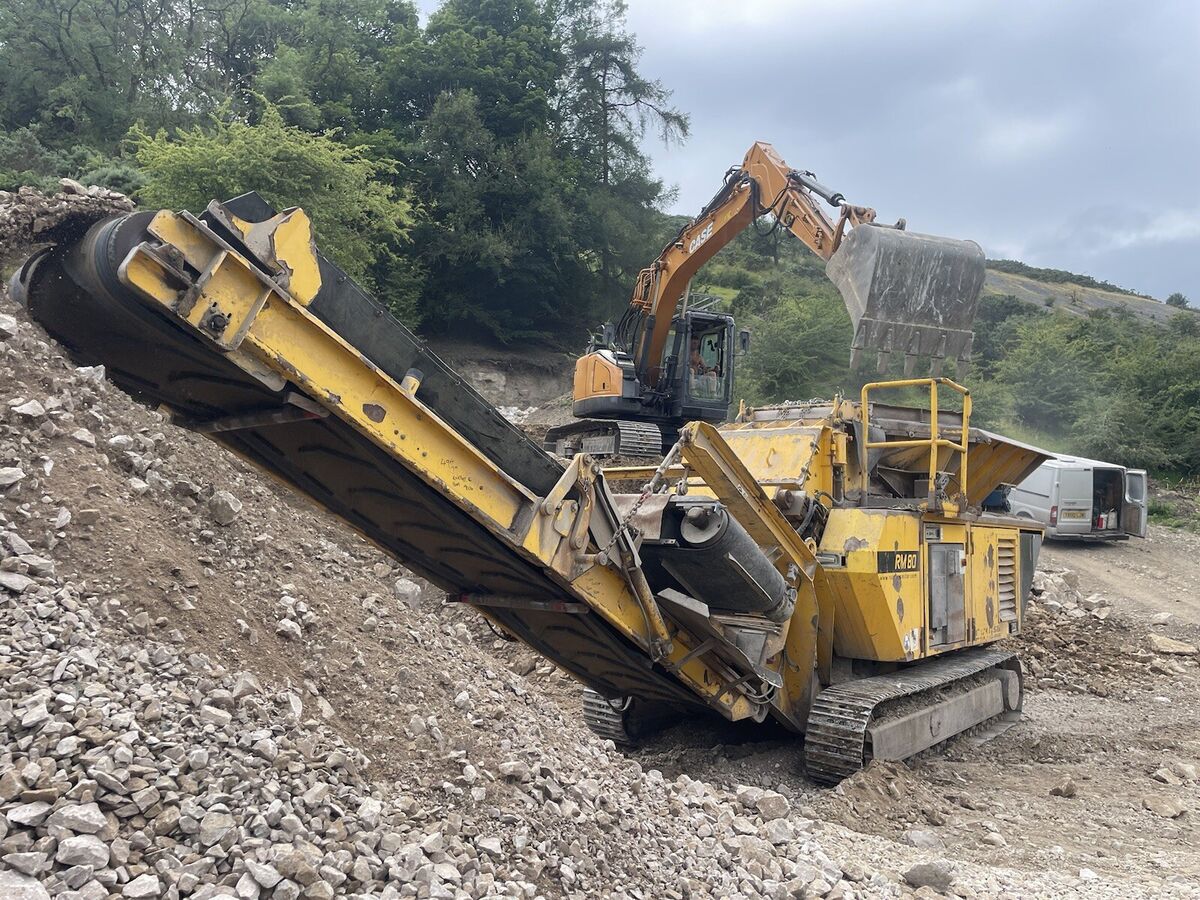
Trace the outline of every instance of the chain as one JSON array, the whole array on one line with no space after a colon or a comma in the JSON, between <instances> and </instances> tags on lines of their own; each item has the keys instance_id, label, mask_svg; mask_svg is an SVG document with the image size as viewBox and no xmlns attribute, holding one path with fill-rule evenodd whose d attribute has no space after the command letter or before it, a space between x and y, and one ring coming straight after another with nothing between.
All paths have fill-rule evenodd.
<instances>
[{"instance_id":1,"label":"chain","mask_svg":"<svg viewBox=\"0 0 1200 900\"><path fill-rule=\"evenodd\" d=\"M622 535L628 533L633 540L637 529L630 524L643 505L652 495L656 493L659 486L665 478L668 470L677 460L682 453L682 442L677 442L665 456L637 499L631 508L619 521L609 544L600 551L600 555L606 559L611 559L610 553L619 541Z\"/></svg>"}]
</instances>

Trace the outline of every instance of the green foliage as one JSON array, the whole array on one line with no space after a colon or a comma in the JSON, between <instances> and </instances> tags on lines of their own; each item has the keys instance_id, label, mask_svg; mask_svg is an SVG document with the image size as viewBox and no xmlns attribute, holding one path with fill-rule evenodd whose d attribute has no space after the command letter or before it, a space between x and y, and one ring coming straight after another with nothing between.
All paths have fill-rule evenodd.
<instances>
[{"instance_id":1,"label":"green foliage","mask_svg":"<svg viewBox=\"0 0 1200 900\"><path fill-rule=\"evenodd\" d=\"M1168 296L1165 302L1170 306L1182 309L1189 306L1188 298L1183 294L1179 292L1174 292Z\"/></svg>"},{"instance_id":2,"label":"green foliage","mask_svg":"<svg viewBox=\"0 0 1200 900\"><path fill-rule=\"evenodd\" d=\"M1004 259L989 259L987 263L988 268L998 271L1018 275L1046 283L1063 284L1070 284L1133 296L1144 297L1148 295L1087 276L1062 270L1035 267L1016 260Z\"/></svg>"},{"instance_id":3,"label":"green foliage","mask_svg":"<svg viewBox=\"0 0 1200 900\"><path fill-rule=\"evenodd\" d=\"M838 390L852 386L848 365L851 338L849 318L841 303L828 297L802 296L786 298L775 305L768 317L755 317L746 322L753 331L752 351L737 371L739 392L752 404L789 399L796 400L830 396Z\"/></svg>"},{"instance_id":4,"label":"green foliage","mask_svg":"<svg viewBox=\"0 0 1200 900\"><path fill-rule=\"evenodd\" d=\"M1080 333L1081 325L1075 317L1060 312L1057 316L1025 321L1018 326L1008 351L995 367L996 376L1012 390L1014 412L1017 418L1036 428L1054 431L1061 426L1065 411L1074 409L1090 392L1102 386L1097 384L1094 350Z\"/></svg>"},{"instance_id":5,"label":"green foliage","mask_svg":"<svg viewBox=\"0 0 1200 900\"><path fill-rule=\"evenodd\" d=\"M420 120L431 114L443 93L468 92L476 97L483 126L501 141L514 140L534 130L545 129L552 119L552 101L564 72L564 50L561 36L557 34L553 6L531 0L447 0L430 17L421 39L392 56L388 71L391 92L406 99Z\"/></svg>"},{"instance_id":6,"label":"green foliage","mask_svg":"<svg viewBox=\"0 0 1200 900\"><path fill-rule=\"evenodd\" d=\"M1176 313L1169 321L1169 328L1180 336L1193 337L1200 335L1200 321L1194 311L1189 310Z\"/></svg>"},{"instance_id":7,"label":"green foliage","mask_svg":"<svg viewBox=\"0 0 1200 900\"><path fill-rule=\"evenodd\" d=\"M976 370L988 375L997 363L1004 357L1014 340L1017 328L1031 320L1037 321L1044 320L1047 315L1044 311L1011 295L984 295L981 299L977 314L972 357Z\"/></svg>"},{"instance_id":8,"label":"green foliage","mask_svg":"<svg viewBox=\"0 0 1200 900\"><path fill-rule=\"evenodd\" d=\"M1160 479L1158 485L1167 496L1151 496L1148 505L1148 519L1153 524L1185 529L1200 533L1200 505L1194 499L1199 491L1196 479L1173 482L1169 479Z\"/></svg>"},{"instance_id":9,"label":"green foliage","mask_svg":"<svg viewBox=\"0 0 1200 900\"><path fill-rule=\"evenodd\" d=\"M59 177L78 177L86 170L108 164L104 156L91 148L78 144L64 149L53 149L43 144L37 127L25 127L6 132L0 130L0 190L15 190L24 184L48 191L57 190Z\"/></svg>"},{"instance_id":10,"label":"green foliage","mask_svg":"<svg viewBox=\"0 0 1200 900\"><path fill-rule=\"evenodd\" d=\"M712 285L740 289L744 289L751 286L761 286L763 282L762 278L751 271L735 266L718 263L710 266L706 272L706 283Z\"/></svg>"},{"instance_id":11,"label":"green foliage","mask_svg":"<svg viewBox=\"0 0 1200 900\"><path fill-rule=\"evenodd\" d=\"M392 164L367 158L360 148L340 143L332 133L311 133L285 123L279 110L268 102L255 124L227 112L213 119L208 127L193 126L172 136L162 129L154 133L137 126L130 133L130 144L146 180L139 193L145 205L201 210L211 198L228 198L254 189L279 209L300 204L313 219L319 245L354 276L371 285L379 275L388 279L396 252L414 218L412 203L386 180L395 172Z\"/></svg>"},{"instance_id":12,"label":"green foliage","mask_svg":"<svg viewBox=\"0 0 1200 900\"><path fill-rule=\"evenodd\" d=\"M184 3L173 0L72 0L8 0L0 8L0 119L9 129L35 123L44 128L43 139L53 149L84 143L106 153L113 151L134 121L145 121L153 128L186 124L215 108L269 49L270 23L286 17L286 10L269 0L234 0L212 4Z\"/></svg>"},{"instance_id":13,"label":"green foliage","mask_svg":"<svg viewBox=\"0 0 1200 900\"><path fill-rule=\"evenodd\" d=\"M146 181L145 174L127 161L111 161L102 163L86 170L79 175L77 180L86 185L98 185L137 198Z\"/></svg>"},{"instance_id":14,"label":"green foliage","mask_svg":"<svg viewBox=\"0 0 1200 900\"><path fill-rule=\"evenodd\" d=\"M563 298L587 294L591 273L577 252L577 232L581 229L568 202L571 186L555 159L552 145L545 133L534 133L510 145L499 142L482 121L479 100L470 92L442 95L427 120L413 156L417 192L432 199L432 214L418 226L413 250L428 271L422 302L427 324L438 331L464 330L509 341L517 339L549 339L564 330L572 310Z\"/></svg>"},{"instance_id":15,"label":"green foliage","mask_svg":"<svg viewBox=\"0 0 1200 900\"><path fill-rule=\"evenodd\" d=\"M419 39L415 6L406 0L303 0L285 20L273 53L262 62L254 81L256 90L277 105L288 122L311 130L337 128L350 135L372 131L392 124L391 90L385 70L402 50Z\"/></svg>"}]
</instances>

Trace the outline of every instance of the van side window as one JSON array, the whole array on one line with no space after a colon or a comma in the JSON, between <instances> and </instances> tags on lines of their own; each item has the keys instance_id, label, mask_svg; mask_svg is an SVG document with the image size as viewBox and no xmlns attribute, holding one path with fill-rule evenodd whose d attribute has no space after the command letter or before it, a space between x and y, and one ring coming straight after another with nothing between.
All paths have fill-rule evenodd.
<instances>
[{"instance_id":1,"label":"van side window","mask_svg":"<svg viewBox=\"0 0 1200 900\"><path fill-rule=\"evenodd\" d=\"M1139 502L1144 499L1145 479L1143 475L1132 476L1127 478L1127 495L1132 502Z\"/></svg>"}]
</instances>

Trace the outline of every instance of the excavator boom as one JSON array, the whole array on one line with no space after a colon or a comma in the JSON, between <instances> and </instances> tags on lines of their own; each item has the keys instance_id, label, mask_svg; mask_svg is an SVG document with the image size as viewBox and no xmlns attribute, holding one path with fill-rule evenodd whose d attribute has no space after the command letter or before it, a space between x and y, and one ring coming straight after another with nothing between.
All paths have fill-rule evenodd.
<instances>
[{"instance_id":1,"label":"excavator boom","mask_svg":"<svg viewBox=\"0 0 1200 900\"><path fill-rule=\"evenodd\" d=\"M652 265L640 272L630 304L642 324L633 354L637 374L652 387L663 377L663 354L677 307L695 273L752 222L768 214L828 263L827 273L841 293L855 329L853 363L857 369L865 354L875 353L881 370L887 367L893 353L904 354L906 375L912 373L918 358L928 358L935 373L947 357L959 363L969 358L973 334L971 330L985 273L983 252L975 242L908 233L902 226L877 225L875 210L847 203L843 195L821 184L812 174L791 169L769 143L757 142L749 149L741 165L728 173L723 187L696 219L686 225ZM822 207L822 200L838 210L837 221L831 220Z\"/></svg>"}]
</instances>

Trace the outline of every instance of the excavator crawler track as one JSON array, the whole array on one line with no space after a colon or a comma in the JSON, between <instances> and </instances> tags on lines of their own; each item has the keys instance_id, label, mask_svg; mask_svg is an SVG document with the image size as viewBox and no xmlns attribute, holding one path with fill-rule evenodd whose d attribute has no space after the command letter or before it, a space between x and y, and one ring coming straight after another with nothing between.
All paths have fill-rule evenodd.
<instances>
[{"instance_id":1,"label":"excavator crawler track","mask_svg":"<svg viewBox=\"0 0 1200 900\"><path fill-rule=\"evenodd\" d=\"M656 424L626 420L584 420L552 429L547 432L543 447L548 451L563 456L572 456L578 452L585 452L596 457L620 456L627 457L657 457L663 454L667 441L673 443L676 432L672 429L669 435Z\"/></svg>"},{"instance_id":2,"label":"excavator crawler track","mask_svg":"<svg viewBox=\"0 0 1200 900\"><path fill-rule=\"evenodd\" d=\"M835 685L817 694L810 712L805 735L805 765L809 777L821 783L835 784L858 771L872 758L868 728L895 702L952 686L992 670L1010 670L1020 679L1020 664L1017 655L1007 651L987 648L975 648L955 652L951 655L914 665L894 672ZM949 738L962 731L953 731L938 738L938 742Z\"/></svg>"}]
</instances>

